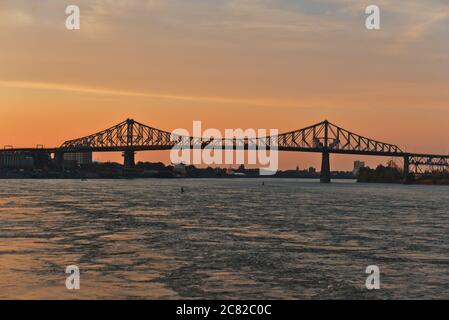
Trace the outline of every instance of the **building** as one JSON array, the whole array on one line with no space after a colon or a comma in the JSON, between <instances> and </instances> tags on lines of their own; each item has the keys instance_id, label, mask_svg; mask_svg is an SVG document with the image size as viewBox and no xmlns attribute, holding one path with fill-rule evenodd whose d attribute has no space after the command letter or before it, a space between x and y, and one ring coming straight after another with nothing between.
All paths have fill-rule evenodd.
<instances>
[{"instance_id":1,"label":"building","mask_svg":"<svg viewBox=\"0 0 449 320\"><path fill-rule=\"evenodd\" d=\"M365 167L365 162L358 160L354 161L354 163L353 174L356 175L359 173L360 169Z\"/></svg>"},{"instance_id":2,"label":"building","mask_svg":"<svg viewBox=\"0 0 449 320\"><path fill-rule=\"evenodd\" d=\"M71 163L75 163L80 166L83 165L88 165L92 164L92 152L82 152L80 153L65 153L64 156L64 162Z\"/></svg>"},{"instance_id":3,"label":"building","mask_svg":"<svg viewBox=\"0 0 449 320\"><path fill-rule=\"evenodd\" d=\"M313 167L309 167L308 172L308 173L312 174L316 173L316 169Z\"/></svg>"},{"instance_id":4,"label":"building","mask_svg":"<svg viewBox=\"0 0 449 320\"><path fill-rule=\"evenodd\" d=\"M6 153L1 153L0 156L0 167L2 168L21 169L33 169L34 167L34 161L33 157L27 154L20 153L14 152L8 152Z\"/></svg>"}]
</instances>

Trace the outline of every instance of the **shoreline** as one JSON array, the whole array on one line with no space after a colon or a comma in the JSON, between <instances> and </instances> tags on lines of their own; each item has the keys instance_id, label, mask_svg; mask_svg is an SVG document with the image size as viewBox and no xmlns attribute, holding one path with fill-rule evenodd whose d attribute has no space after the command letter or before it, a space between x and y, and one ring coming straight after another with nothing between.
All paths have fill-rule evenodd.
<instances>
[{"instance_id":1,"label":"shoreline","mask_svg":"<svg viewBox=\"0 0 449 320\"><path fill-rule=\"evenodd\" d=\"M290 177L268 176L237 176L215 177L211 176L205 177L181 177L177 176L171 177L162 177L124 176L112 176L110 177L0 177L0 181L3 180L79 180L83 181L94 180L140 180L144 179L165 180L177 180L200 179L208 180L209 179L231 180L238 179L277 179L300 180L319 180L319 177ZM418 180L405 184L408 185L417 185L440 186L449 186L449 180L440 180L424 179L422 180ZM404 184L404 181L359 181L355 178L336 177L331 180L340 180L353 181L358 184Z\"/></svg>"}]
</instances>

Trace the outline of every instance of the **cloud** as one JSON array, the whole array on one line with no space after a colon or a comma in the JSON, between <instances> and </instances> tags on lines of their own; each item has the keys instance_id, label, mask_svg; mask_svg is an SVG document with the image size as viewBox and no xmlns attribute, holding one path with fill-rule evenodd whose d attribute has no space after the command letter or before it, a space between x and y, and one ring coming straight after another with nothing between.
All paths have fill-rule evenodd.
<instances>
[{"instance_id":1,"label":"cloud","mask_svg":"<svg viewBox=\"0 0 449 320\"><path fill-rule=\"evenodd\" d=\"M212 27L238 30L246 29L275 32L300 33L320 33L342 31L351 34L357 31L357 26L363 29L364 5L358 0L317 0L313 1L291 0L224 0L218 1L186 0L78 0L77 4L82 8L82 22L87 35L99 30L102 35L105 31L116 32L117 28L131 26L137 22L144 27L157 23L189 29L198 29ZM382 32L399 37L417 40L424 36L430 28L447 20L449 12L449 2L435 0L431 1L412 0L406 1L384 0L376 0L375 4L381 8L383 15L390 16L389 29ZM32 24L37 27L44 24L59 24L64 12L64 6L68 4L63 1L42 0L38 4L28 0L17 0L0 4L0 23L6 26L24 26Z\"/></svg>"},{"instance_id":2,"label":"cloud","mask_svg":"<svg viewBox=\"0 0 449 320\"><path fill-rule=\"evenodd\" d=\"M5 24L0 30L0 36L11 44L1 49L0 58L4 67L0 76L2 80L18 79L47 90L72 90L88 93L168 99L197 99L201 101L227 101L255 105L275 105L274 98L306 100L312 95L323 96L339 92L363 81L367 91L392 79L397 82L410 81L425 83L447 82L447 74L443 74L441 61L448 61L449 55L447 37L448 3L444 1L410 1L376 0L382 11L382 29L378 32L366 31L364 21L366 4L356 0L213 0L76 0L81 9L81 31L68 32L64 27L66 1L44 0L37 2L29 0L0 2L0 22ZM254 99L227 99L226 96L254 97ZM101 87L122 88L123 91L97 89ZM54 84L72 82L67 86ZM155 93L145 93L148 87ZM282 104L294 105L289 100ZM174 93L165 95L158 92Z\"/></svg>"},{"instance_id":3,"label":"cloud","mask_svg":"<svg viewBox=\"0 0 449 320\"><path fill-rule=\"evenodd\" d=\"M230 98L222 97L198 96L176 95L155 93L127 91L108 89L88 87L78 85L55 83L34 82L22 81L0 81L0 87L20 89L41 90L69 92L111 96L116 96L140 98L149 98L167 100L188 101L192 101L228 104L239 104L258 106L271 106L282 102L278 100L266 100ZM282 106L286 107L289 106L289 102L284 101ZM291 102L290 102L290 106L297 106Z\"/></svg>"}]
</instances>

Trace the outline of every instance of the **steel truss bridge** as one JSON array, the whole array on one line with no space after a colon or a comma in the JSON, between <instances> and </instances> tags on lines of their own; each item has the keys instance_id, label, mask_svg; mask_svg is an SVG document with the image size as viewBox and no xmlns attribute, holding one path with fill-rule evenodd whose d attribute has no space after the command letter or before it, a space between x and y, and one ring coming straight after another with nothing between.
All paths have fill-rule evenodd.
<instances>
[{"instance_id":1,"label":"steel truss bridge","mask_svg":"<svg viewBox=\"0 0 449 320\"><path fill-rule=\"evenodd\" d=\"M326 120L305 128L277 135L262 137L249 137L242 139L215 139L200 137L185 136L157 129L138 122L131 118L103 131L80 138L64 142L59 148L11 148L0 150L0 152L25 152L35 154L53 154L56 161L62 165L65 153L96 152L123 152L125 168L132 168L135 164L135 153L139 151L160 150L169 150L176 146L185 149L215 149L248 150L257 148L270 149L276 149L280 151L303 152L322 153L321 182L330 182L331 178L329 154L344 154L395 157L403 159L404 183L409 181L411 168L418 172L424 167L443 170L449 170L449 155L422 154L405 152L395 145L374 140L351 132L333 124Z\"/></svg>"}]
</instances>

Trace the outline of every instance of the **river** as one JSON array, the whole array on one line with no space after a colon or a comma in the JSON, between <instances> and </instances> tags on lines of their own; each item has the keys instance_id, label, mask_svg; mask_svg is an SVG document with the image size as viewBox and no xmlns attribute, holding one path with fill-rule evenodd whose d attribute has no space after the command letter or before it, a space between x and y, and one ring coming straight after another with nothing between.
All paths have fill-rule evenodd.
<instances>
[{"instance_id":1,"label":"river","mask_svg":"<svg viewBox=\"0 0 449 320\"><path fill-rule=\"evenodd\" d=\"M340 181L327 185L307 180L266 178L262 186L262 179L212 179L60 180L0 180L0 299L164 299L187 298L230 299L353 299L449 298L449 187L404 185L368 184ZM66 278L65 267L76 264L80 270L80 290L68 290L65 285ZM380 270L381 290L366 290L367 265L377 265Z\"/></svg>"}]
</instances>

